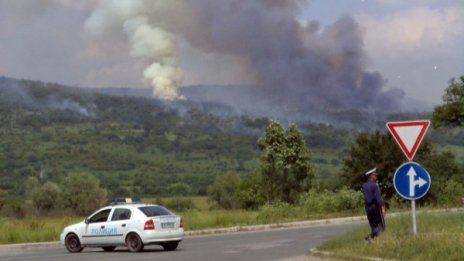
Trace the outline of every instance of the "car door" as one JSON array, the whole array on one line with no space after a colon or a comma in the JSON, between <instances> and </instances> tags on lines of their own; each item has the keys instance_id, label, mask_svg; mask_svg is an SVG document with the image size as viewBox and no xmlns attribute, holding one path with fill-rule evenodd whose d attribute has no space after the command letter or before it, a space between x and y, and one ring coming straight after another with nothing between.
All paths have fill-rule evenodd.
<instances>
[{"instance_id":1,"label":"car door","mask_svg":"<svg viewBox=\"0 0 464 261\"><path fill-rule=\"evenodd\" d=\"M105 244L110 240L109 236L114 233L113 229L107 227L108 223L108 219L113 208L106 208L97 212L88 218L86 220L86 224L82 238L83 244L86 245L98 245Z\"/></svg>"},{"instance_id":2,"label":"car door","mask_svg":"<svg viewBox=\"0 0 464 261\"><path fill-rule=\"evenodd\" d=\"M116 207L112 213L110 221L108 223L108 227L112 229L115 233L113 237L110 239L112 243L117 245L126 243L125 242L125 236L128 230L129 230L130 225L129 223L132 215L132 211L128 208L120 207Z\"/></svg>"}]
</instances>

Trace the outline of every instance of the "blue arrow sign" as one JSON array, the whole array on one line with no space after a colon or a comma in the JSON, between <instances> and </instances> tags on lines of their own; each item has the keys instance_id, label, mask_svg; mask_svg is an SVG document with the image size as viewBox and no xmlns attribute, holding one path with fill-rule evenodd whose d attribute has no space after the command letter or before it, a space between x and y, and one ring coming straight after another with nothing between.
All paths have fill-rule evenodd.
<instances>
[{"instance_id":1,"label":"blue arrow sign","mask_svg":"<svg viewBox=\"0 0 464 261\"><path fill-rule=\"evenodd\" d=\"M428 191L430 187L431 183L431 179L429 174L422 166L415 162L411 161L400 166L396 171L394 175L393 181L395 189L399 195L406 199L415 200L420 198L424 196Z\"/></svg>"}]
</instances>

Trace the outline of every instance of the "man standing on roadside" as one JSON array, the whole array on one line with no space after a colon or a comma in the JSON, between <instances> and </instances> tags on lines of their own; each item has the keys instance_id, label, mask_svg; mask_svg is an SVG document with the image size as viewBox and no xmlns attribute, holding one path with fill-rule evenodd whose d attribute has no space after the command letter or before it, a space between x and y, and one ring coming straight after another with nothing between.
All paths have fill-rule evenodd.
<instances>
[{"instance_id":1,"label":"man standing on roadside","mask_svg":"<svg viewBox=\"0 0 464 261\"><path fill-rule=\"evenodd\" d=\"M378 184L376 183L377 179L377 172L376 168L375 168L365 173L365 176L367 176L367 181L362 185L362 189L364 196L364 201L367 218L369 222L371 229L371 233L365 237L366 240L371 240L378 236L379 233L385 229L385 225L384 218L386 213L385 204L381 196L380 190Z\"/></svg>"}]
</instances>

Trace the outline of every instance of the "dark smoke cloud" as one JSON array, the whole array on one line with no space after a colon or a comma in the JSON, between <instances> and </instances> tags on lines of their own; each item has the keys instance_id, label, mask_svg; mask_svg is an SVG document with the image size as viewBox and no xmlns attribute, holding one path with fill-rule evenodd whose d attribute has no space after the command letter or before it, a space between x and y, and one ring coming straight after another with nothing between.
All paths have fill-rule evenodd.
<instances>
[{"instance_id":1,"label":"dark smoke cloud","mask_svg":"<svg viewBox=\"0 0 464 261\"><path fill-rule=\"evenodd\" d=\"M287 112L329 112L350 109L361 109L371 111L398 111L404 94L401 90L384 91L385 80L380 73L367 71L367 59L363 46L363 35L359 24L349 15L341 16L333 25L323 27L316 21L307 22L298 20L300 10L307 7L306 1L290 0L158 0L156 1L104 1L87 22L87 27L106 34L115 32L115 28L126 33L133 46L132 54L137 46L146 50L157 50L158 55L151 55L138 52L139 58L144 55L158 69L147 78L155 79L164 72L160 80L152 80L155 89L170 91L166 98L181 98L176 89L182 80L183 73L177 62L189 57L178 57L179 53L171 50L177 40L186 41L191 47L211 55L236 57L240 67L247 68L246 75L236 74L236 78L246 77L252 79L245 92ZM154 38L154 31L166 48L158 50ZM149 33L137 38L140 28ZM165 87L155 86L161 83L170 83Z\"/></svg>"},{"instance_id":2,"label":"dark smoke cloud","mask_svg":"<svg viewBox=\"0 0 464 261\"><path fill-rule=\"evenodd\" d=\"M193 0L186 2L191 19L188 29L183 32L187 40L195 47L208 52L229 54L245 58L248 68L252 69L257 80L256 85L259 96L285 107L299 111L310 110L342 110L346 109L387 110L395 110L399 108L399 103L404 95L402 91L396 90L388 92L381 91L386 81L378 72L366 72L366 57L363 47L363 36L360 27L352 17L345 15L328 28L321 28L317 22L313 21L304 25L296 20L299 8L298 1L242 1Z\"/></svg>"}]
</instances>

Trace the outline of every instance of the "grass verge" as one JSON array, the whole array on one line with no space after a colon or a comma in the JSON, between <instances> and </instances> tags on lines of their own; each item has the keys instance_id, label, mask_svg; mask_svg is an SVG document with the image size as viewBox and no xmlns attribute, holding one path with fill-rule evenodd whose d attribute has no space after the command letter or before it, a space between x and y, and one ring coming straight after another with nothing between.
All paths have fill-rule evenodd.
<instances>
[{"instance_id":1,"label":"grass verge","mask_svg":"<svg viewBox=\"0 0 464 261\"><path fill-rule=\"evenodd\" d=\"M454 213L440 214L422 213L417 216L417 233L414 237L412 233L412 222L410 214L403 214L393 218L387 218L387 230L372 242L365 241L364 238L370 231L368 225L347 234L328 241L319 247L319 250L333 252L335 257L352 260L364 260L356 257L378 257L383 259L420 261L443 260L464 260L464 252L462 248L464 244L464 213Z\"/></svg>"},{"instance_id":2,"label":"grass verge","mask_svg":"<svg viewBox=\"0 0 464 261\"><path fill-rule=\"evenodd\" d=\"M83 220L83 218L74 217L52 218L36 218L16 219L4 218L0 217L0 244L8 244L32 242L58 241L62 229L69 224L76 223Z\"/></svg>"}]
</instances>

